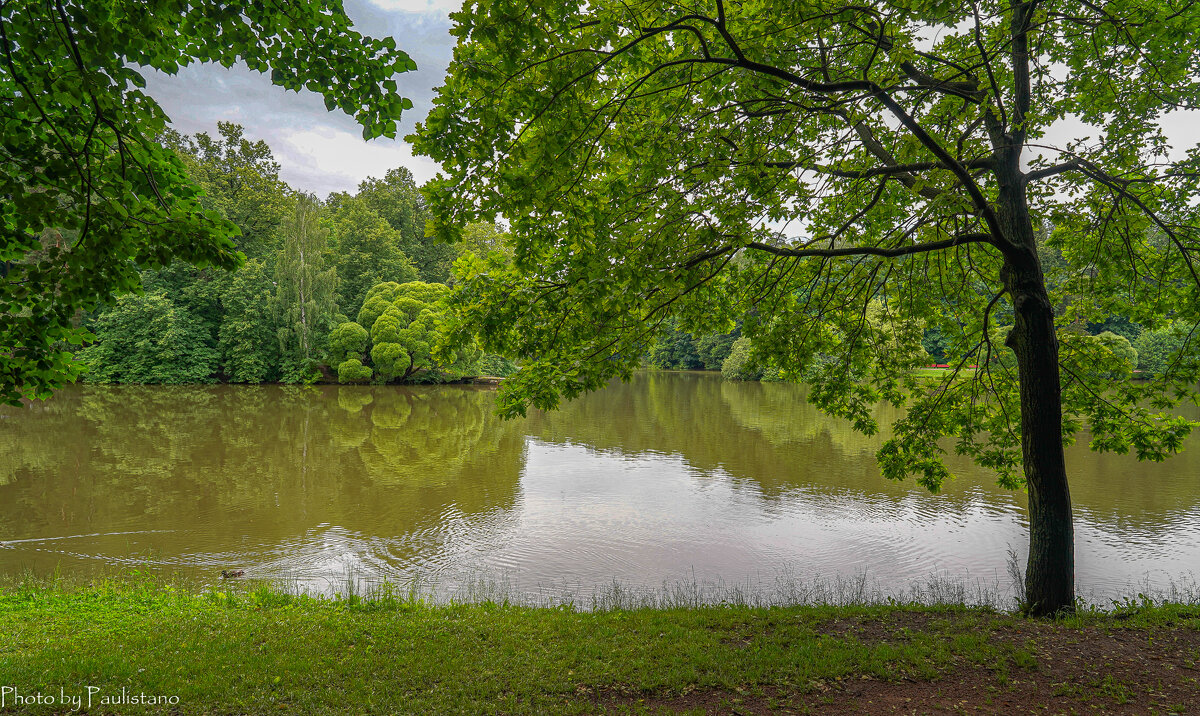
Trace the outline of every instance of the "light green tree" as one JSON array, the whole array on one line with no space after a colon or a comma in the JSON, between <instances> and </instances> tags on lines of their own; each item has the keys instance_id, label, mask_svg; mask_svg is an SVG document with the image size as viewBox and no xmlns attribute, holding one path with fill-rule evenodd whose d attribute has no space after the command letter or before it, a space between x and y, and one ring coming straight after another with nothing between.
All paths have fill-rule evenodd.
<instances>
[{"instance_id":1,"label":"light green tree","mask_svg":"<svg viewBox=\"0 0 1200 716\"><path fill-rule=\"evenodd\" d=\"M870 433L879 428L871 407L882 399L905 408L877 457L886 477L915 476L932 490L949 477L944 451L963 453L1029 493L1030 547L1025 586L1035 615L1072 609L1075 601L1073 526L1063 440L1087 422L1098 446L1157 460L1176 452L1193 423L1164 411L1200 379L1198 362L1179 362L1166 380L1144 385L1103 380L1060 335L1061 328L1118 314L1148 326L1172 313L1193 323L1200 314L1194 248L1200 240L1200 148L1169 156L1158 120L1168 110L1199 105L1200 6L1133 0L1102 5L1078 0L987 0L971 3L900 0L867 3L653 2L479 0L457 15L455 60L415 146L442 164L444 175L426 185L435 236L453 241L472 220L508 219L515 249L512 264L479 260L463 265L465 284L456 297L458 331L479 334L487 350L529 358L501 389L501 407L508 415L542 407L630 375L648 338L672 315L693 329L726 331L739 317L758 354L789 377L810 377L810 401ZM955 367L937 387L919 384L880 343L864 312L876 300L916 326L941 316ZM1037 244L1043 221L1055 227L1047 242L1072 269L1062 286L1047 285ZM1011 316L1007 345L1016 359L1012 370L990 363L992 326L997 315ZM1089 124L1094 141L1053 142L1047 129L1068 117Z\"/></svg>"},{"instance_id":2,"label":"light green tree","mask_svg":"<svg viewBox=\"0 0 1200 716\"><path fill-rule=\"evenodd\" d=\"M424 200L410 171L402 166L388 171L382 179L371 177L360 183L356 197L385 219L390 226L398 232L398 246L412 262L417 271L416 280L432 283L448 283L452 264L458 253L457 247L444 243L440 243L425 236L427 213ZM383 280L405 281L400 277L388 277Z\"/></svg>"},{"instance_id":3,"label":"light green tree","mask_svg":"<svg viewBox=\"0 0 1200 716\"><path fill-rule=\"evenodd\" d=\"M361 360L366 350L369 339L369 334L360 324L352 322L343 322L337 326L328 338L328 352L332 362L336 365L347 360Z\"/></svg>"},{"instance_id":4,"label":"light green tree","mask_svg":"<svg viewBox=\"0 0 1200 716\"><path fill-rule=\"evenodd\" d=\"M336 269L326 266L325 254L328 248L327 233L320 220L320 206L314 196L302 195L296 198L294 210L282 223L282 246L276 261L275 279L276 289L271 305L278 322L277 338L282 362L280 371L286 381L302 380L312 375L324 351L324 340L334 326L337 310L335 290L338 280Z\"/></svg>"},{"instance_id":5,"label":"light green tree","mask_svg":"<svg viewBox=\"0 0 1200 716\"><path fill-rule=\"evenodd\" d=\"M41 397L78 373L69 347L87 337L76 316L140 285L140 270L161 267L176 259L200 266L234 267L241 259L235 247L236 227L216 209L205 207L200 186L175 152L158 141L168 126L166 114L146 92L138 66L170 74L193 62L244 63L255 71L270 72L273 83L289 90L309 89L324 96L327 107L354 114L366 137L395 136L397 118L412 103L398 95L393 75L416 67L391 39L372 39L354 31L341 3L324 0L241 2L142 0L59 2L11 0L0 5L0 188L0 353L0 401L16 404L21 397Z\"/></svg>"},{"instance_id":6,"label":"light green tree","mask_svg":"<svg viewBox=\"0 0 1200 716\"><path fill-rule=\"evenodd\" d=\"M338 346L342 352L334 358L346 358L338 365L339 375L345 374L344 382L364 380L360 347L365 325L369 327L370 358L376 374L382 381L440 380L458 378L477 370L477 361L482 355L473 340L455 344L447 344L444 329L445 299L450 290L443 284L416 282L403 283L385 282L373 286L369 291L358 314L358 323L342 323L330 338L331 345Z\"/></svg>"},{"instance_id":7,"label":"light green tree","mask_svg":"<svg viewBox=\"0 0 1200 716\"><path fill-rule=\"evenodd\" d=\"M494 222L480 222L467 223L462 232L461 241L458 245L459 253L470 252L480 257L486 257L490 254L496 253L507 259L512 259L512 246L509 240L508 232L500 225Z\"/></svg>"},{"instance_id":8,"label":"light green tree","mask_svg":"<svg viewBox=\"0 0 1200 716\"><path fill-rule=\"evenodd\" d=\"M1143 377L1152 378L1169 377L1179 366L1200 360L1200 342L1196 339L1198 323L1177 322L1157 329L1143 331L1132 345L1136 350L1138 369L1143 373Z\"/></svg>"}]
</instances>

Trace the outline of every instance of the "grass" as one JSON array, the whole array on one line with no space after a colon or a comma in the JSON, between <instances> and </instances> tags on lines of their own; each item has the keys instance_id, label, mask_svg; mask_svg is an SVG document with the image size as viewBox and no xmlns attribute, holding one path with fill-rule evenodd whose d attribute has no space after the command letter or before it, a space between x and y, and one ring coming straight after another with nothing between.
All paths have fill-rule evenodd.
<instances>
[{"instance_id":1,"label":"grass","mask_svg":"<svg viewBox=\"0 0 1200 716\"><path fill-rule=\"evenodd\" d=\"M16 688L20 695L93 696L92 713L271 714L456 713L595 713L600 711L713 710L800 710L846 696L848 684L937 684L949 674L982 669L997 694L1037 672L1042 654L1028 621L984 606L899 604L769 607L736 605L681 608L539 608L498 603L430 604L413 592L383 587L366 596L312 597L263 586L208 591L144 578L77 585L26 580L0 589L0 687ZM1149 644L1173 633L1200 631L1200 608L1143 601L1129 602L1110 612L1090 610L1048 626L1058 635L1136 632ZM1118 674L1074 683L1070 699L1125 703L1140 697L1135 678ZM73 706L13 704L11 690L2 713L62 713ZM128 703L133 693L172 699L168 708ZM120 699L125 688L125 703L101 705L100 698Z\"/></svg>"}]
</instances>

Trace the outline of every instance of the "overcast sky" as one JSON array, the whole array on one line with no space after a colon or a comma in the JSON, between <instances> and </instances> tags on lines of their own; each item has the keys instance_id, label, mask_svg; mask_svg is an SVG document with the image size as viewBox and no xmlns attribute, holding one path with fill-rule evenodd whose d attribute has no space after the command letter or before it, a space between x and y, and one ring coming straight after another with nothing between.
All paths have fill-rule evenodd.
<instances>
[{"instance_id":1,"label":"overcast sky","mask_svg":"<svg viewBox=\"0 0 1200 716\"><path fill-rule=\"evenodd\" d=\"M269 77L240 66L229 69L213 64L197 64L180 70L175 76L147 72L147 91L161 104L177 130L189 134L204 131L215 134L217 121L233 121L245 127L248 138L266 140L281 166L281 176L291 187L325 196L332 191L353 191L367 176L380 176L395 166L409 167L419 185L436 174L437 165L427 158L414 157L407 142L382 138L365 143L353 118L339 111L328 113L320 96L309 91L291 92L271 84ZM441 85L454 48L448 15L459 8L458 0L345 0L344 6L359 32L373 37L394 36L398 46L414 58L419 70L395 76L402 95L412 100L415 106L402 119L399 136L408 135L430 110L434 87Z\"/></svg>"}]
</instances>

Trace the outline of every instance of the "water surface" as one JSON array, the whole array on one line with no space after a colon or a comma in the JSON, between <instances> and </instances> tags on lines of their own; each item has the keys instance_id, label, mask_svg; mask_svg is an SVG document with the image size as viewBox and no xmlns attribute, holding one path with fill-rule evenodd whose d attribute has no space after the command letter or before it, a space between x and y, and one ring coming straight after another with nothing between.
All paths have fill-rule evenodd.
<instances>
[{"instance_id":1,"label":"water surface","mask_svg":"<svg viewBox=\"0 0 1200 716\"><path fill-rule=\"evenodd\" d=\"M1006 591L1008 548L1025 554L1025 496L996 487L993 478L964 461L951 461L957 477L939 494L881 478L873 456L881 439L865 437L810 407L796 385L725 382L710 373L646 373L568 404L560 411L507 422L492 416L492 390L475 387L84 386L63 391L43 405L0 411L0 543L0 572L110 572L138 568L214 579L221 569L244 569L248 578L288 580L316 590L338 590L348 578L452 587L480 579L500 581L518 595L579 594L614 581L633 586L687 583L745 585L767 591L786 578L844 580L866 575L873 584L897 593L932 576ZM1076 513L1077 577L1081 594L1097 601L1192 579L1200 568L1200 440L1193 436L1185 453L1161 465L1088 452L1083 439L1067 453ZM896 417L880 407L881 422Z\"/></svg>"}]
</instances>

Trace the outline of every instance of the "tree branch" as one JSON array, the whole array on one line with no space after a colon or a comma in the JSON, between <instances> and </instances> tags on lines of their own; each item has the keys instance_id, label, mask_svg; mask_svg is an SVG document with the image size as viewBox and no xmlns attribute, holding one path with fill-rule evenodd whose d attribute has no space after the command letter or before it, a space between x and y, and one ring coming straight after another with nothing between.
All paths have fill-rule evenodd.
<instances>
[{"instance_id":1,"label":"tree branch","mask_svg":"<svg viewBox=\"0 0 1200 716\"><path fill-rule=\"evenodd\" d=\"M818 248L807 248L797 249L785 247L777 247L759 242L751 242L745 245L749 248L784 257L823 257L862 256L866 255L886 257L896 257L931 252L971 243L986 243L995 245L995 238L989 233L969 233L959 235L943 240L888 249L874 246L833 248L824 249Z\"/></svg>"}]
</instances>

